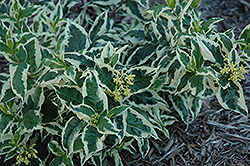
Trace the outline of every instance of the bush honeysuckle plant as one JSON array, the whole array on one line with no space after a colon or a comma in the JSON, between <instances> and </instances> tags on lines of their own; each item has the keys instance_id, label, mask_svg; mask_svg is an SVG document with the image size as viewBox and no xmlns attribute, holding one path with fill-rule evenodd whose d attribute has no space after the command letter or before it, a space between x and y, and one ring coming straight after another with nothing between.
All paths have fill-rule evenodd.
<instances>
[{"instance_id":1,"label":"bush honeysuckle plant","mask_svg":"<svg viewBox=\"0 0 250 166\"><path fill-rule=\"evenodd\" d=\"M171 113L169 105L177 112L184 123L188 123L196 118L202 106L202 102L205 98L215 95L223 108L233 110L247 116L248 110L244 99L242 87L240 83L249 70L250 46L250 24L245 28L236 41L233 29L223 32L217 32L215 23L221 22L221 18L202 19L197 8L202 0L166 0L166 4L156 4L149 6L148 0L92 0L85 4L78 0L71 1L65 0L57 3L45 0L34 3L27 1L10 0L0 2L1 7L0 20L0 52L9 62L9 73L0 73L1 88L0 103L0 165L75 165L75 159L83 165L87 162L97 166L102 165L102 161L108 156L113 157L117 166L123 165L118 151L124 149L133 154L137 153L136 143L140 152L144 158L150 150L149 138L158 139L157 131L161 131L169 138L167 127L178 120ZM77 17L70 17L71 7L81 4L82 10ZM117 23L117 17L127 19ZM87 13L92 10L92 14Z\"/></svg>"}]
</instances>

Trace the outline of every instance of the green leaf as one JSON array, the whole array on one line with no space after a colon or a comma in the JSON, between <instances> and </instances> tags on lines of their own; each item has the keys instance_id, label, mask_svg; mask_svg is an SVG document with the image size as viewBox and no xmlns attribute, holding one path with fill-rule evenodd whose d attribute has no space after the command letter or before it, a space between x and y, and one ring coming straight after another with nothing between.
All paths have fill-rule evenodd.
<instances>
[{"instance_id":1,"label":"green leaf","mask_svg":"<svg viewBox=\"0 0 250 166\"><path fill-rule=\"evenodd\" d=\"M66 33L67 45L65 47L65 52L80 52L80 53L85 51L89 48L90 44L90 40L87 33L84 28L83 28L77 24L71 21L68 21L66 27L65 31Z\"/></svg>"},{"instance_id":2,"label":"green leaf","mask_svg":"<svg viewBox=\"0 0 250 166\"><path fill-rule=\"evenodd\" d=\"M65 154L65 153L62 149L58 142L54 140L53 139L50 143L49 141L48 147L53 154L57 156L64 156Z\"/></svg>"},{"instance_id":3,"label":"green leaf","mask_svg":"<svg viewBox=\"0 0 250 166\"><path fill-rule=\"evenodd\" d=\"M116 117L120 115L123 111L128 110L126 109L130 107L131 106L127 106L123 105L125 106L117 106L113 108L108 112L107 117L107 118L111 119Z\"/></svg>"},{"instance_id":4,"label":"green leaf","mask_svg":"<svg viewBox=\"0 0 250 166\"><path fill-rule=\"evenodd\" d=\"M28 112L24 114L22 121L22 122L25 128L26 127L27 129L31 129L33 130L40 125L40 116L38 112L39 111L32 110L28 111Z\"/></svg>"},{"instance_id":5,"label":"green leaf","mask_svg":"<svg viewBox=\"0 0 250 166\"><path fill-rule=\"evenodd\" d=\"M11 75L11 84L13 92L19 97L23 99L23 101L27 92L27 78L28 70L30 65L29 65L26 63L22 63L18 65L10 65L9 68Z\"/></svg>"},{"instance_id":6,"label":"green leaf","mask_svg":"<svg viewBox=\"0 0 250 166\"><path fill-rule=\"evenodd\" d=\"M67 152L69 154L71 154L73 151L74 142L76 139L78 135L83 129L86 125L87 123L83 120L81 120L76 117L71 117L67 122L62 132L62 144L64 148Z\"/></svg>"},{"instance_id":7,"label":"green leaf","mask_svg":"<svg viewBox=\"0 0 250 166\"><path fill-rule=\"evenodd\" d=\"M76 88L74 87L61 87L55 86L55 89L56 87L58 97L64 100L68 104L72 103L74 105L78 105L82 103L83 99L82 93Z\"/></svg>"},{"instance_id":8,"label":"green leaf","mask_svg":"<svg viewBox=\"0 0 250 166\"><path fill-rule=\"evenodd\" d=\"M176 0L166 0L167 5L172 9L174 9L176 5Z\"/></svg>"},{"instance_id":9,"label":"green leaf","mask_svg":"<svg viewBox=\"0 0 250 166\"><path fill-rule=\"evenodd\" d=\"M201 4L202 0L192 0L192 5L191 3L192 8L196 8Z\"/></svg>"}]
</instances>

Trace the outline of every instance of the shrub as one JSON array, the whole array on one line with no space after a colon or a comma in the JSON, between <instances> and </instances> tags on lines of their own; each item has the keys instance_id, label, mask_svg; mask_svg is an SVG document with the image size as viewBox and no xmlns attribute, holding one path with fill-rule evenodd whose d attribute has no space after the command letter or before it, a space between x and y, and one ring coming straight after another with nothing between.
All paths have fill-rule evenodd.
<instances>
[{"instance_id":1,"label":"shrub","mask_svg":"<svg viewBox=\"0 0 250 166\"><path fill-rule=\"evenodd\" d=\"M138 152L132 143L137 143L141 154L144 158L150 149L149 138L158 139L157 129L169 137L168 131L165 127L177 121L177 117L170 114L169 103L177 112L184 123L188 123L196 118L202 106L203 99L215 95L221 105L226 109L231 109L244 115L248 116L248 110L244 100L243 91L240 82L249 69L248 63L250 55L250 24L245 28L237 41L232 28L223 33L217 32L215 23L221 22L221 18L202 19L197 9L201 0L166 0L166 4L156 5L150 8L147 0L93 0L85 4L77 17L69 18L73 6L82 4L79 0L54 3L46 0L35 3L24 1L11 0L7 3L1 2L0 39L0 51L9 62L9 73L0 73L1 86L0 107L1 159L1 165L46 165L74 165L73 157L80 160L81 165L87 162L100 166L105 157L110 156L114 158L116 165L123 165L118 150L125 149L134 154ZM90 14L85 11L91 11L96 14ZM118 17L126 21L117 21Z\"/></svg>"}]
</instances>

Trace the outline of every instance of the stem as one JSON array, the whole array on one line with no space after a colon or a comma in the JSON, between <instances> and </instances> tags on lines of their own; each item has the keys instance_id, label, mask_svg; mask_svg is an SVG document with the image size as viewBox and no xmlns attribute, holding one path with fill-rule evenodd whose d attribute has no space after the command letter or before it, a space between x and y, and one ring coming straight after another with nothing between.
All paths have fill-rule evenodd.
<instances>
[{"instance_id":1,"label":"stem","mask_svg":"<svg viewBox=\"0 0 250 166\"><path fill-rule=\"evenodd\" d=\"M177 17L178 21L180 21L180 18L179 17L173 9L172 10L173 12L176 17Z\"/></svg>"},{"instance_id":2,"label":"stem","mask_svg":"<svg viewBox=\"0 0 250 166\"><path fill-rule=\"evenodd\" d=\"M21 63L16 54L14 52L13 54L17 60L18 62L19 65Z\"/></svg>"},{"instance_id":3,"label":"stem","mask_svg":"<svg viewBox=\"0 0 250 166\"><path fill-rule=\"evenodd\" d=\"M109 17L111 18L114 17L116 12L121 6L127 2L129 1L127 0L124 1L122 0L119 6L116 7L112 12L112 14L111 12Z\"/></svg>"}]
</instances>

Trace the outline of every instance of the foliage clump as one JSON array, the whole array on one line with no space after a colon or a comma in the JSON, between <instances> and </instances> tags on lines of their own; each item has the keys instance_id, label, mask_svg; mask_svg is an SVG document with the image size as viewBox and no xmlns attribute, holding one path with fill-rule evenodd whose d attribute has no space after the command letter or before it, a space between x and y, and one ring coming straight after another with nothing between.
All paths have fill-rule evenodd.
<instances>
[{"instance_id":1,"label":"foliage clump","mask_svg":"<svg viewBox=\"0 0 250 166\"><path fill-rule=\"evenodd\" d=\"M157 129L169 137L166 127L177 121L177 117L172 116L169 105L173 106L184 123L188 123L196 118L202 106L203 99L215 95L222 106L247 116L248 112L240 82L249 70L250 42L250 24L243 30L237 41L232 28L220 34L216 29L216 23L220 22L221 18L202 19L197 8L202 0L166 0L166 4L156 4L151 8L147 0L93 0L84 5L79 15L75 18L68 18L68 14L73 6L80 4L80 0L70 1L64 0L57 3L45 0L34 3L27 1L10 0L1 2L0 25L0 52L10 62L9 74L0 73L1 88L0 103L0 165L74 165L73 156L80 160L81 165L87 162L99 166L107 156L113 157L117 166L123 164L118 150L125 149L134 154L139 150L144 158L150 150L149 138L158 139ZM123 17L130 17L129 22L116 22L116 16ZM88 14L89 9L96 13L94 17ZM138 149L134 148L134 143L138 144ZM240 54L238 48L242 50Z\"/></svg>"}]
</instances>

